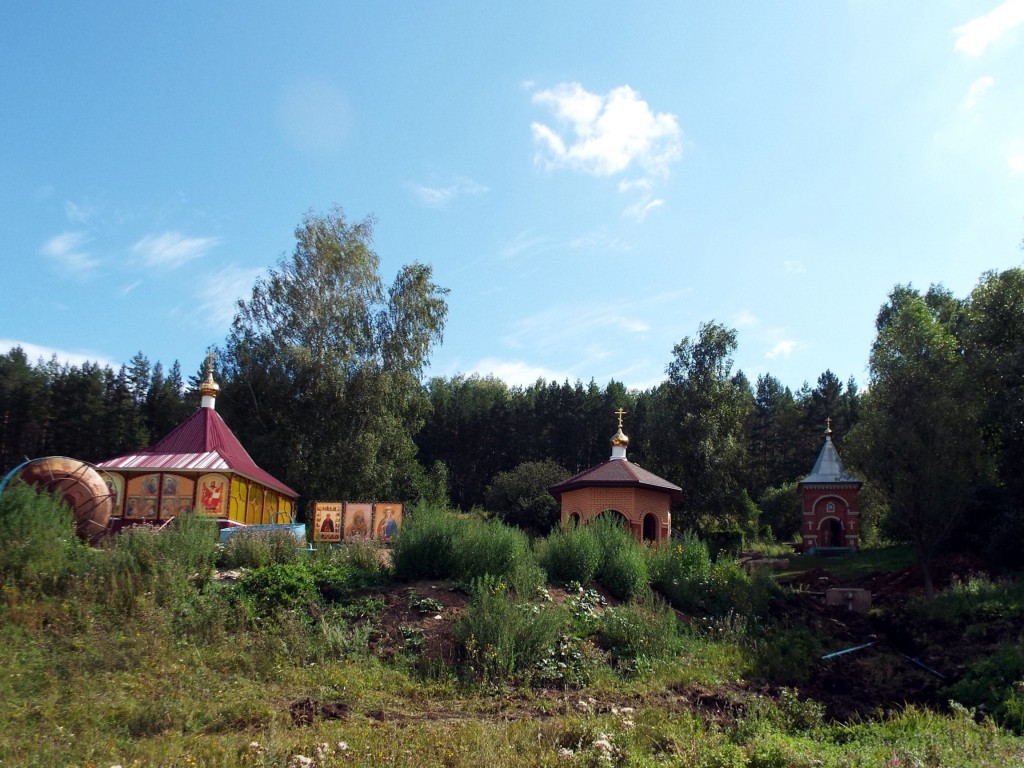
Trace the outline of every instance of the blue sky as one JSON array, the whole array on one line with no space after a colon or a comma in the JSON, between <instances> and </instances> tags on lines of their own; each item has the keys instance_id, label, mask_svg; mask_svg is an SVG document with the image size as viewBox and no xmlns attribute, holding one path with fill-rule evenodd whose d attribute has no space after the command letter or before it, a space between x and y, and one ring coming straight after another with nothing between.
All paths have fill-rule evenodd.
<instances>
[{"instance_id":1,"label":"blue sky","mask_svg":"<svg viewBox=\"0 0 1024 768\"><path fill-rule=\"evenodd\" d=\"M661 381L674 344L712 319L738 330L737 364L751 379L768 372L795 389L827 369L865 384L875 314L894 285L941 283L963 297L986 270L1020 266L1024 233L1024 1L910 0L906 2L658 3L563 2L293 3L5 3L0 11L0 209L4 273L0 286L0 351L19 343L31 355L121 365L137 352L196 371L209 345L224 342L236 297L247 296L255 278L293 248L293 231L306 212L340 205L353 221L372 214L386 283L405 262L424 261L451 292L445 342L433 355L431 374L493 374L514 385L538 379L618 381L643 389Z\"/></svg>"}]
</instances>

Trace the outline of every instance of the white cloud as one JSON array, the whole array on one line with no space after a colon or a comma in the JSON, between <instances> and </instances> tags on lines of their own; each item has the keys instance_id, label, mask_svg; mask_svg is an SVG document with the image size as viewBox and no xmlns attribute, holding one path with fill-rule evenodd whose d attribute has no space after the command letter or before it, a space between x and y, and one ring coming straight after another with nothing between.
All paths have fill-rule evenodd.
<instances>
[{"instance_id":1,"label":"white cloud","mask_svg":"<svg viewBox=\"0 0 1024 768\"><path fill-rule=\"evenodd\" d=\"M682 153L681 133L676 116L669 113L654 113L646 102L628 86L620 86L603 95L589 93L578 83L563 83L552 88L535 93L532 101L551 109L565 131L564 136L548 125L536 122L531 126L538 149L536 161L549 168L568 168L599 176L612 176L638 165L648 175L667 176L671 164L679 159Z\"/></svg>"},{"instance_id":2,"label":"white cloud","mask_svg":"<svg viewBox=\"0 0 1024 768\"><path fill-rule=\"evenodd\" d=\"M784 260L783 265L786 272L789 273L797 274L806 272L806 269L801 262L794 260Z\"/></svg>"},{"instance_id":3,"label":"white cloud","mask_svg":"<svg viewBox=\"0 0 1024 768\"><path fill-rule=\"evenodd\" d=\"M1015 173L1024 173L1024 153L1010 155L1007 159L1008 163L1011 170Z\"/></svg>"},{"instance_id":4,"label":"white cloud","mask_svg":"<svg viewBox=\"0 0 1024 768\"><path fill-rule=\"evenodd\" d=\"M957 37L955 49L968 56L976 57L982 55L989 45L999 39L1003 34L1024 22L1024 0L1007 0L986 14L952 30Z\"/></svg>"},{"instance_id":5,"label":"white cloud","mask_svg":"<svg viewBox=\"0 0 1024 768\"><path fill-rule=\"evenodd\" d=\"M489 191L488 187L468 178L460 177L447 185L438 187L418 184L411 181L407 186L424 205L440 208L445 206L457 197L474 196L479 196Z\"/></svg>"},{"instance_id":6,"label":"white cloud","mask_svg":"<svg viewBox=\"0 0 1024 768\"><path fill-rule=\"evenodd\" d=\"M85 223L94 215L94 208L88 204L79 204L72 201L65 201L65 215L71 221L77 223Z\"/></svg>"},{"instance_id":7,"label":"white cloud","mask_svg":"<svg viewBox=\"0 0 1024 768\"><path fill-rule=\"evenodd\" d=\"M760 325L760 320L754 313L748 310L740 310L734 317L733 324L737 329L754 328Z\"/></svg>"},{"instance_id":8,"label":"white cloud","mask_svg":"<svg viewBox=\"0 0 1024 768\"><path fill-rule=\"evenodd\" d=\"M633 250L632 244L622 238L610 236L607 232L603 231L594 231L574 238L569 242L569 246L574 249L583 249L595 251L628 253Z\"/></svg>"},{"instance_id":9,"label":"white cloud","mask_svg":"<svg viewBox=\"0 0 1024 768\"><path fill-rule=\"evenodd\" d=\"M774 359L779 358L788 359L797 346L797 342L790 340L782 340L775 344L765 355L766 359Z\"/></svg>"},{"instance_id":10,"label":"white cloud","mask_svg":"<svg viewBox=\"0 0 1024 768\"><path fill-rule=\"evenodd\" d=\"M55 261L61 267L75 274L80 274L90 271L100 263L83 248L90 238L83 232L67 232L55 236L42 245L42 253Z\"/></svg>"},{"instance_id":11,"label":"white cloud","mask_svg":"<svg viewBox=\"0 0 1024 768\"><path fill-rule=\"evenodd\" d=\"M209 237L189 238L177 232L166 232L159 235L149 235L136 242L132 247L132 253L141 259L144 266L171 269L175 269L203 255L219 242L219 238Z\"/></svg>"},{"instance_id":12,"label":"white cloud","mask_svg":"<svg viewBox=\"0 0 1024 768\"><path fill-rule=\"evenodd\" d=\"M561 305L542 310L518 321L514 331L503 338L504 343L514 349L529 349L542 352L548 350L580 349L591 339L600 334L644 334L650 331L650 324L640 316L638 303L616 302L614 309L605 301L592 304ZM642 302L643 309L651 312L658 302L657 297Z\"/></svg>"},{"instance_id":13,"label":"white cloud","mask_svg":"<svg viewBox=\"0 0 1024 768\"><path fill-rule=\"evenodd\" d=\"M513 260L532 252L541 252L549 250L554 246L553 241L547 237L535 235L529 231L524 231L517 234L513 240L501 247L499 255L502 260Z\"/></svg>"},{"instance_id":14,"label":"white cloud","mask_svg":"<svg viewBox=\"0 0 1024 768\"><path fill-rule=\"evenodd\" d=\"M532 385L539 379L547 381L561 381L574 378L566 372L531 364L521 361L506 361L493 358L483 358L471 370L466 372L467 376L476 374L482 377L493 376L508 385L526 387Z\"/></svg>"},{"instance_id":15,"label":"white cloud","mask_svg":"<svg viewBox=\"0 0 1024 768\"><path fill-rule=\"evenodd\" d=\"M204 325L212 329L226 331L233 320L238 299L243 298L247 299L251 296L252 288L257 278L266 273L263 268L246 268L233 265L228 265L207 276L199 284L197 313Z\"/></svg>"},{"instance_id":16,"label":"white cloud","mask_svg":"<svg viewBox=\"0 0 1024 768\"><path fill-rule=\"evenodd\" d=\"M95 363L102 367L119 368L120 364L95 353L79 351L72 352L54 347L39 345L28 342L3 338L0 338L0 350L6 353L17 347L21 347L28 359L29 363L33 365L40 359L48 361L55 356L62 363L66 363L76 366L80 366L87 362Z\"/></svg>"},{"instance_id":17,"label":"white cloud","mask_svg":"<svg viewBox=\"0 0 1024 768\"><path fill-rule=\"evenodd\" d=\"M991 76L983 76L972 83L961 105L961 109L966 110L973 110L977 105L985 93L994 85L995 81Z\"/></svg>"},{"instance_id":18,"label":"white cloud","mask_svg":"<svg viewBox=\"0 0 1024 768\"><path fill-rule=\"evenodd\" d=\"M664 205L664 200L645 196L629 206L623 212L623 216L633 219L639 222L643 222L651 211Z\"/></svg>"}]
</instances>

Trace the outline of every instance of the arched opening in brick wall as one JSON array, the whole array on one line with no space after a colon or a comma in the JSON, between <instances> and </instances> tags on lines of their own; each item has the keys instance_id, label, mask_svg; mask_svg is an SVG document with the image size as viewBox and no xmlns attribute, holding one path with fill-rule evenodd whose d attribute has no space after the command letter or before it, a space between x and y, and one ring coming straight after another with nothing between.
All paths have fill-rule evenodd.
<instances>
[{"instance_id":1,"label":"arched opening in brick wall","mask_svg":"<svg viewBox=\"0 0 1024 768\"><path fill-rule=\"evenodd\" d=\"M842 525L838 519L831 517L822 520L820 527L819 542L819 546L830 547L840 547L845 545Z\"/></svg>"},{"instance_id":2,"label":"arched opening in brick wall","mask_svg":"<svg viewBox=\"0 0 1024 768\"><path fill-rule=\"evenodd\" d=\"M659 521L656 515L652 513L648 513L643 517L642 536L643 541L657 541Z\"/></svg>"}]
</instances>

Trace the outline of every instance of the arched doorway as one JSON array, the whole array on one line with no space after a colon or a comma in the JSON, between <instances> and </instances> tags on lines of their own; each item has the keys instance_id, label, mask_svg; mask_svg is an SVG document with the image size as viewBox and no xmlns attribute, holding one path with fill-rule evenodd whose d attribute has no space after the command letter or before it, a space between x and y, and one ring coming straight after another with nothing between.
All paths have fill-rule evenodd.
<instances>
[{"instance_id":1,"label":"arched doorway","mask_svg":"<svg viewBox=\"0 0 1024 768\"><path fill-rule=\"evenodd\" d=\"M579 527L581 521L581 517L579 513L574 511L569 514L568 521L571 528L575 528Z\"/></svg>"},{"instance_id":2,"label":"arched doorway","mask_svg":"<svg viewBox=\"0 0 1024 768\"><path fill-rule=\"evenodd\" d=\"M843 535L843 529L841 524L836 518L829 518L824 521L821 529L822 537L822 546L831 547L839 547L844 546Z\"/></svg>"},{"instance_id":3,"label":"arched doorway","mask_svg":"<svg viewBox=\"0 0 1024 768\"><path fill-rule=\"evenodd\" d=\"M658 525L658 520L656 515L652 513L648 513L643 517L642 535L643 541L657 541Z\"/></svg>"}]
</instances>

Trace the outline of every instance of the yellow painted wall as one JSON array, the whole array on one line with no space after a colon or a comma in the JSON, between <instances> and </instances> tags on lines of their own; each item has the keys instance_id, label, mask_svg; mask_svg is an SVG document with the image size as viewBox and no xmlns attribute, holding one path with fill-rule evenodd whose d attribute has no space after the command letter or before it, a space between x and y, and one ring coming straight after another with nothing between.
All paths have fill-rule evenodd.
<instances>
[{"instance_id":1,"label":"yellow painted wall","mask_svg":"<svg viewBox=\"0 0 1024 768\"><path fill-rule=\"evenodd\" d=\"M229 519L236 522L245 522L246 511L248 492L248 484L246 480L237 477L233 477L231 483L231 492L229 502Z\"/></svg>"}]
</instances>

